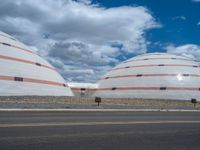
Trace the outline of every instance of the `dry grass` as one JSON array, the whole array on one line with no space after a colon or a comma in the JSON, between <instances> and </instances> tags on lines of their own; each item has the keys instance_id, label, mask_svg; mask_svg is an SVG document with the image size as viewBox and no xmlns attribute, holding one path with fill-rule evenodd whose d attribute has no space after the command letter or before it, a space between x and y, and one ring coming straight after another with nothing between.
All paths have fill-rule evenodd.
<instances>
[{"instance_id":1,"label":"dry grass","mask_svg":"<svg viewBox=\"0 0 200 150\"><path fill-rule=\"evenodd\" d=\"M63 97L45 96L8 96L3 97L0 97L0 102L4 102L13 103L11 102L18 103L50 103L69 104L88 104L90 105L95 103L94 100L94 98L86 98L68 97ZM102 99L102 104L111 105L115 104L120 105L125 105L144 106L159 106L163 107L170 106L188 106L190 107L194 105L189 101L173 100L163 100L145 99ZM200 107L198 103L196 108Z\"/></svg>"}]
</instances>

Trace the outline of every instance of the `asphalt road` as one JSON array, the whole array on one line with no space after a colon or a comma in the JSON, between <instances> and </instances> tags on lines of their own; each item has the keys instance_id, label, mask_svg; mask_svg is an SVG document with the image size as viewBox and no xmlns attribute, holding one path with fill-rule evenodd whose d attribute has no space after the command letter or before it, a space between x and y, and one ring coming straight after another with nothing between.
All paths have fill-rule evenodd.
<instances>
[{"instance_id":1,"label":"asphalt road","mask_svg":"<svg viewBox=\"0 0 200 150\"><path fill-rule=\"evenodd\" d=\"M88 150L160 150L200 150L200 113L182 112L107 112L0 112L0 150L42 150Z\"/></svg>"}]
</instances>

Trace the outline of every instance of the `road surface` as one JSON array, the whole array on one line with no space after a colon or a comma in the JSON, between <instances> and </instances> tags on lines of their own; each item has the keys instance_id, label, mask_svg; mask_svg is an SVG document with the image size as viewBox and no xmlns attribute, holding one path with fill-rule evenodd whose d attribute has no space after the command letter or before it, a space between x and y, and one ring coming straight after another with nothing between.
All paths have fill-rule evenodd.
<instances>
[{"instance_id":1,"label":"road surface","mask_svg":"<svg viewBox=\"0 0 200 150\"><path fill-rule=\"evenodd\" d=\"M0 150L44 150L102 150L152 150L200 150L200 113L186 112L0 112Z\"/></svg>"}]
</instances>

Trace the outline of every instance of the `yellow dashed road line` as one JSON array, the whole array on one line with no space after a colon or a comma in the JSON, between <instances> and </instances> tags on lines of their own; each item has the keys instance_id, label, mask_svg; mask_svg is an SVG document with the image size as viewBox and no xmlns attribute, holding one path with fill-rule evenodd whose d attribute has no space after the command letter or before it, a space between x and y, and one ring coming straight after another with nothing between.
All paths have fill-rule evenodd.
<instances>
[{"instance_id":1,"label":"yellow dashed road line","mask_svg":"<svg viewBox=\"0 0 200 150\"><path fill-rule=\"evenodd\" d=\"M178 123L182 124L191 123L195 123L200 124L200 121L181 121L183 120L177 121L172 121L168 120L170 121L128 121L122 122L124 121L108 122L57 122L41 123L31 123L15 124L0 124L0 128L4 128L21 127L39 127L62 126L87 126L104 125L127 125L144 124L174 124Z\"/></svg>"}]
</instances>

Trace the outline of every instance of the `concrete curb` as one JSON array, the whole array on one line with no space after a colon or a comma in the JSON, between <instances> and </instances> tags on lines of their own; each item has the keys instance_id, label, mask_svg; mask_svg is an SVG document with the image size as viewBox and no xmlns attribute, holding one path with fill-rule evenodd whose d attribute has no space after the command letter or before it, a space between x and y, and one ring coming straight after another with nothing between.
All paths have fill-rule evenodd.
<instances>
[{"instance_id":1,"label":"concrete curb","mask_svg":"<svg viewBox=\"0 0 200 150\"><path fill-rule=\"evenodd\" d=\"M200 110L194 110L178 109L0 109L0 112L200 112Z\"/></svg>"}]
</instances>

